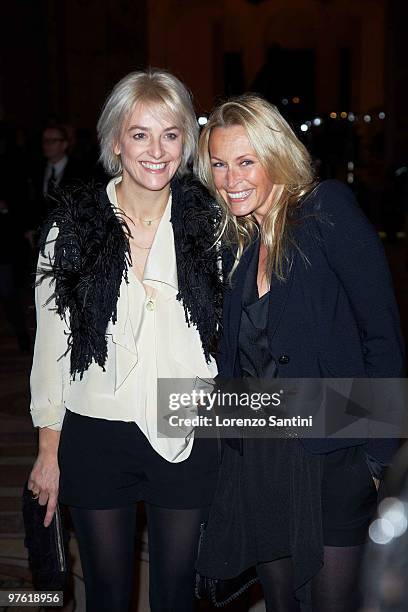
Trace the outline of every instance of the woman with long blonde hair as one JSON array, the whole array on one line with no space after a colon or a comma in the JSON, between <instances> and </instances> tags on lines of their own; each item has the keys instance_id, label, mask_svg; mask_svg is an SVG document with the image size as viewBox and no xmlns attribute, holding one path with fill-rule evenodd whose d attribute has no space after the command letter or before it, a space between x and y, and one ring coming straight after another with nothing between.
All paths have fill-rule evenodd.
<instances>
[{"instance_id":1,"label":"woman with long blonde hair","mask_svg":"<svg viewBox=\"0 0 408 612\"><path fill-rule=\"evenodd\" d=\"M251 389L256 388L255 378L332 378L399 377L403 371L403 348L391 280L380 241L357 205L350 190L338 181L316 182L308 152L275 107L256 95L245 95L224 102L213 111L201 135L196 174L217 199L224 213L220 232L225 248L227 287L218 365L221 378L251 378ZM263 588L268 611L354 612L359 606L357 575L369 522L376 508L378 484L384 467L390 463L394 449L393 440L303 438L284 428L279 438L226 440L219 483L198 564L200 574L223 579L233 578L255 565Z\"/></svg>"}]
</instances>

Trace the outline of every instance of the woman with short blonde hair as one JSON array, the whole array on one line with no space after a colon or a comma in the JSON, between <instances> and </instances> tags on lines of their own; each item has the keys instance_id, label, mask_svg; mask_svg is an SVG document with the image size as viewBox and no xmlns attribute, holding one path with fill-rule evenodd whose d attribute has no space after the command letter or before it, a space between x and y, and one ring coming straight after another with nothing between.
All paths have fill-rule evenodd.
<instances>
[{"instance_id":1,"label":"woman with short blonde hair","mask_svg":"<svg viewBox=\"0 0 408 612\"><path fill-rule=\"evenodd\" d=\"M198 134L198 125L196 119L191 96L185 86L173 75L166 71L149 69L150 70L132 72L118 82L105 103L97 124L97 129L100 146L100 158L106 172L111 176L118 176L122 170L121 158L114 153L114 145L120 135L120 130L131 109L136 103L147 106L153 106L159 114L162 110L174 119L176 125L183 128L183 149L181 162L176 175L181 176L188 173L189 169L195 158Z\"/></svg>"},{"instance_id":2,"label":"woman with short blonde hair","mask_svg":"<svg viewBox=\"0 0 408 612\"><path fill-rule=\"evenodd\" d=\"M390 275L378 236L357 205L349 188L337 181L315 181L309 154L276 108L256 95L244 95L224 102L214 109L201 135L196 172L222 207L224 218L219 230L224 243L224 272L229 281L224 299L224 314L218 360L220 379L250 379L251 391L266 390L256 379L282 379L281 389L285 389L284 379L399 377L404 373L403 345ZM357 576L368 525L376 508L378 483L396 448L393 440L301 437L303 432L286 427L275 428L273 440L263 437L226 440L218 487L201 549L198 568L202 575L224 579L235 578L255 565L264 590L267 612L297 612L301 609L316 612L356 612L360 604Z\"/></svg>"},{"instance_id":3,"label":"woman with short blonde hair","mask_svg":"<svg viewBox=\"0 0 408 612\"><path fill-rule=\"evenodd\" d=\"M48 505L44 526L50 525L58 500L69 507L79 545L86 590L87 612L127 612L132 595L137 502L144 501L148 525L150 604L151 612L194 612L194 566L201 523L205 520L215 487L218 470L217 448L214 440L194 440L193 430L166 437L158 409L158 379L193 381L214 376L217 370L212 354L218 324L221 295L217 254L214 245L218 212L213 200L188 170L196 151L197 125L190 94L184 85L168 72L150 69L129 74L112 89L98 123L102 163L112 178L106 186L84 185L53 195L54 208L43 229L36 287L37 329L31 380L31 413L34 425L39 428L39 452L27 485L41 505Z\"/></svg>"}]
</instances>

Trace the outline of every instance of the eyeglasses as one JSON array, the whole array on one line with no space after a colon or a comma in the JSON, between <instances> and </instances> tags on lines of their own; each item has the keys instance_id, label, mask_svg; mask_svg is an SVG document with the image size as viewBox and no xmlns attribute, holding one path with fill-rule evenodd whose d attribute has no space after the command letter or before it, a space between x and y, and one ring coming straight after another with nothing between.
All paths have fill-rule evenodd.
<instances>
[{"instance_id":1,"label":"eyeglasses","mask_svg":"<svg viewBox=\"0 0 408 612\"><path fill-rule=\"evenodd\" d=\"M66 140L63 138L53 138L49 137L51 138L43 138L42 141L43 144L53 144L57 142L63 142Z\"/></svg>"}]
</instances>

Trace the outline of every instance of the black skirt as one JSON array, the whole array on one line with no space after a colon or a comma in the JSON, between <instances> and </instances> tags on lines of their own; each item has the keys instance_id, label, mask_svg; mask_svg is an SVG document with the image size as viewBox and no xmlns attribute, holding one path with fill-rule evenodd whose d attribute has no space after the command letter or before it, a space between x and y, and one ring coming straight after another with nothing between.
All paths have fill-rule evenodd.
<instances>
[{"instance_id":1,"label":"black skirt","mask_svg":"<svg viewBox=\"0 0 408 612\"><path fill-rule=\"evenodd\" d=\"M358 446L341 449L325 455L312 454L305 449L300 439L289 436L285 438L263 439L243 439L243 455L226 444L218 484L197 566L199 572L206 576L225 579L237 576L249 567L287 557L292 559L295 594L306 610L310 605L311 580L323 565L323 546L349 546L362 544L365 540L368 526L376 507L377 493L362 448ZM242 374L255 388L257 377L272 379L277 376L277 368L269 348L267 326L270 293L259 298L257 289L258 247L251 260L244 285L238 352Z\"/></svg>"},{"instance_id":2,"label":"black skirt","mask_svg":"<svg viewBox=\"0 0 408 612\"><path fill-rule=\"evenodd\" d=\"M208 522L205 540L201 549L197 567L200 574L221 578L232 578L251 566L286 557L292 557L295 595L302 602L308 603L310 599L310 581L323 565L323 545L346 546L362 544L365 540L368 526L376 508L377 495L376 488L368 468L362 448L355 446L325 455L312 454L305 450L300 440L295 438L276 439L243 439L243 455L228 446L225 447L218 485Z\"/></svg>"},{"instance_id":3,"label":"black skirt","mask_svg":"<svg viewBox=\"0 0 408 612\"><path fill-rule=\"evenodd\" d=\"M142 501L159 506L177 509L199 508L210 505L215 491L218 473L218 452L216 439L196 439L189 457L184 461L177 463L169 463L155 451L136 423L109 420L84 416L67 410L64 419L60 440L58 455L61 475L59 498L61 503L71 506L84 507L96 509L109 509L133 504Z\"/></svg>"}]
</instances>

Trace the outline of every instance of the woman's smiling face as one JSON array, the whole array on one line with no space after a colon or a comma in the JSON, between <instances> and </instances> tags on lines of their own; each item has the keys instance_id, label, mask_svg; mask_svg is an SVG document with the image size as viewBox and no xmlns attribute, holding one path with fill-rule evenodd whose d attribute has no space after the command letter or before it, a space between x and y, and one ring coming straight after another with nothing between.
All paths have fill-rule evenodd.
<instances>
[{"instance_id":1,"label":"woman's smiling face","mask_svg":"<svg viewBox=\"0 0 408 612\"><path fill-rule=\"evenodd\" d=\"M245 128L238 125L224 127L217 127L212 129L209 140L209 151L212 169L213 180L216 188L227 204L232 214L236 216L244 216L253 214L260 224L265 215L273 204L274 194L276 185L272 182L257 156L250 142Z\"/></svg>"},{"instance_id":2,"label":"woman's smiling face","mask_svg":"<svg viewBox=\"0 0 408 612\"><path fill-rule=\"evenodd\" d=\"M150 108L144 105L136 104L124 125L119 139L114 148L115 154L121 156L123 172L123 179L127 180L132 179L139 187L152 191L159 191L167 187L180 165L183 147L183 138L181 129L175 123L171 116L159 107Z\"/></svg>"}]
</instances>

